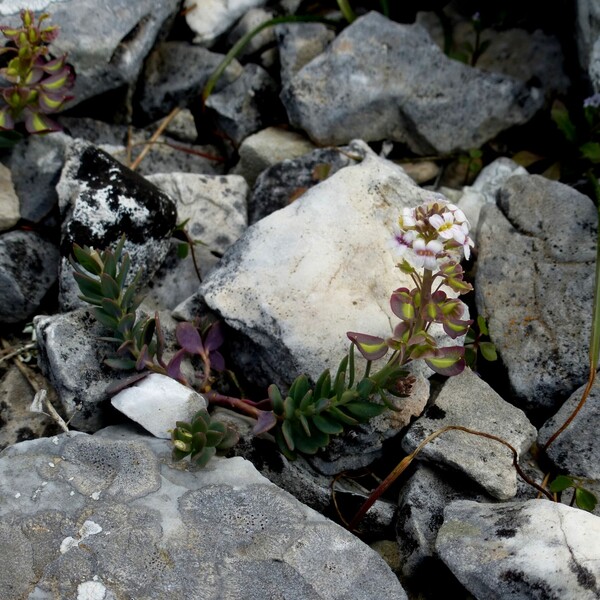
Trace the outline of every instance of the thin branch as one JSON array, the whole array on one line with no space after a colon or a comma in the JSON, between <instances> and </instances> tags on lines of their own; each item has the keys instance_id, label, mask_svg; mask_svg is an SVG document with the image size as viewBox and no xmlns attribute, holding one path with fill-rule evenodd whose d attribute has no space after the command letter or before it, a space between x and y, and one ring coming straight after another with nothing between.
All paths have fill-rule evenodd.
<instances>
[{"instance_id":1,"label":"thin branch","mask_svg":"<svg viewBox=\"0 0 600 600\"><path fill-rule=\"evenodd\" d=\"M7 351L7 354L3 355L0 359L0 363L7 361L23 353L33 349L37 346L36 342L30 342L13 350L12 347L6 348L2 351L0 351L0 355Z\"/></svg>"}]
</instances>

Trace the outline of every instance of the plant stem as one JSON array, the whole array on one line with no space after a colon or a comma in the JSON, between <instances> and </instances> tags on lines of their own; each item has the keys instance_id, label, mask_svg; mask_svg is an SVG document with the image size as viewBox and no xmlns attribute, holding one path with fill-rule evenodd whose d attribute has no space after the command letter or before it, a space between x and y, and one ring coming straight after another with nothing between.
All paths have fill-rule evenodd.
<instances>
[{"instance_id":1,"label":"plant stem","mask_svg":"<svg viewBox=\"0 0 600 600\"><path fill-rule=\"evenodd\" d=\"M401 461L378 487L374 490L356 514L350 523L349 530L352 531L356 529L357 525L375 502L407 468L426 445L442 434L448 431L455 430L497 441L510 449L513 455L513 465L522 479L535 488L549 499L555 501L554 497L546 490L528 478L521 469L518 463L518 454L515 448L503 439L487 433L474 430L461 426L449 425L437 430L425 438L412 453L407 456Z\"/></svg>"},{"instance_id":2,"label":"plant stem","mask_svg":"<svg viewBox=\"0 0 600 600\"><path fill-rule=\"evenodd\" d=\"M337 0L338 5L343 16L348 23L352 23L356 18L356 16L351 7L348 0Z\"/></svg>"},{"instance_id":3,"label":"plant stem","mask_svg":"<svg viewBox=\"0 0 600 600\"><path fill-rule=\"evenodd\" d=\"M209 403L229 408L233 408L240 412L249 416L255 419L258 419L261 413L265 412L245 402L242 399L229 396L223 395L215 391L211 391L204 394Z\"/></svg>"}]
</instances>

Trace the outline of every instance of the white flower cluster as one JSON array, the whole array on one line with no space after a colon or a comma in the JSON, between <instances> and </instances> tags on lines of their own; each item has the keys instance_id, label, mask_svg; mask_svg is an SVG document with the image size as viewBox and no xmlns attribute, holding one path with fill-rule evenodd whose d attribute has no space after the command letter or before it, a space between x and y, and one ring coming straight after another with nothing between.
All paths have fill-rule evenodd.
<instances>
[{"instance_id":1,"label":"white flower cluster","mask_svg":"<svg viewBox=\"0 0 600 600\"><path fill-rule=\"evenodd\" d=\"M413 209L404 208L396 226L394 227L392 244L395 254L400 258L407 261L413 268L423 268L435 271L442 262L449 260L460 262L463 256L468 260L473 242L469 236L469 224L463 212L456 206L445 201L436 199L425 203Z\"/></svg>"}]
</instances>

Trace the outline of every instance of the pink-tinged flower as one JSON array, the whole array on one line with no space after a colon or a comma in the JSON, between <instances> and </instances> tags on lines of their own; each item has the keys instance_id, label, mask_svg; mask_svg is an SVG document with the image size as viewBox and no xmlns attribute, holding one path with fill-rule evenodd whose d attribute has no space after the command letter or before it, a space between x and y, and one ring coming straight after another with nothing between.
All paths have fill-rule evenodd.
<instances>
[{"instance_id":1,"label":"pink-tinged flower","mask_svg":"<svg viewBox=\"0 0 600 600\"><path fill-rule=\"evenodd\" d=\"M462 243L465 259L468 260L470 256L470 247L474 247L474 243L472 239L468 236L466 236L464 242Z\"/></svg>"},{"instance_id":2,"label":"pink-tinged flower","mask_svg":"<svg viewBox=\"0 0 600 600\"><path fill-rule=\"evenodd\" d=\"M441 214L435 214L430 217L429 220L430 225L433 226L441 238L446 239L455 239L459 244L463 244L467 232L463 229L463 225L456 223L453 213L449 212L445 212Z\"/></svg>"},{"instance_id":3,"label":"pink-tinged flower","mask_svg":"<svg viewBox=\"0 0 600 600\"><path fill-rule=\"evenodd\" d=\"M398 258L403 257L407 250L411 249L415 235L413 231L405 231L394 225L393 230L393 236L391 242L392 249Z\"/></svg>"},{"instance_id":4,"label":"pink-tinged flower","mask_svg":"<svg viewBox=\"0 0 600 600\"><path fill-rule=\"evenodd\" d=\"M419 237L420 238L415 239L412 246L413 253L412 262L414 266L421 267L431 270L436 270L438 266L438 256L440 256L443 251L443 244L438 240L432 240L426 243L424 239Z\"/></svg>"}]
</instances>

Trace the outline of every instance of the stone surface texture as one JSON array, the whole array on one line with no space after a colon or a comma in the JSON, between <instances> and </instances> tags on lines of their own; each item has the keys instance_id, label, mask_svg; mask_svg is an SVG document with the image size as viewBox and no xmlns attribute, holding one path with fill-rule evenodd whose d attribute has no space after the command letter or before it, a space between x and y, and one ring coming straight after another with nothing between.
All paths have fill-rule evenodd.
<instances>
[{"instance_id":1,"label":"stone surface texture","mask_svg":"<svg viewBox=\"0 0 600 600\"><path fill-rule=\"evenodd\" d=\"M469 368L459 375L449 378L433 403L422 416L413 423L402 441L402 447L409 454L429 435L446 426L460 426L499 437L513 446L520 456L531 447L537 436L536 430L521 410L507 403ZM501 500L507 500L514 497L517 491L516 471L513 465L513 454L507 447L496 441L461 431L450 430L435 438L422 449L418 457L459 471L477 483L491 495Z\"/></svg>"},{"instance_id":2,"label":"stone surface texture","mask_svg":"<svg viewBox=\"0 0 600 600\"><path fill-rule=\"evenodd\" d=\"M12 228L20 220L20 205L19 198L15 190L10 170L0 163L0 232Z\"/></svg>"},{"instance_id":3,"label":"stone surface texture","mask_svg":"<svg viewBox=\"0 0 600 600\"><path fill-rule=\"evenodd\" d=\"M444 519L436 544L439 555L470 593L477 598L528 600L532 598L559 598L563 600L592 600L600 597L600 518L575 508L543 500L530 500L526 502L494 505L484 505L467 500L454 502L445 510Z\"/></svg>"},{"instance_id":4,"label":"stone surface texture","mask_svg":"<svg viewBox=\"0 0 600 600\"><path fill-rule=\"evenodd\" d=\"M172 464L169 441L138 435L128 428L110 428L95 436L71 433L19 444L4 451L0 458L0 532L5 556L0 583L1 598L44 597L81 598L84 591L100 594L92 597L163 599L166 591L174 597L190 595L190 589L202 592L200 597L213 600L263 599L283 596L295 600L370 600L375 597L402 600L408 598L395 576L379 556L358 539L264 479L251 464L241 458L213 459L207 469L191 472L186 463Z\"/></svg>"},{"instance_id":5,"label":"stone surface texture","mask_svg":"<svg viewBox=\"0 0 600 600\"><path fill-rule=\"evenodd\" d=\"M283 89L282 98L291 124L304 129L313 141L321 145L346 143L355 137L367 141L390 139L407 143L413 151L423 154L434 152L446 153L478 147L508 127L527 122L543 105L543 93L512 78L475 69L446 57L421 26L395 24L376 11L359 18L344 30L325 51L300 70Z\"/></svg>"},{"instance_id":6,"label":"stone surface texture","mask_svg":"<svg viewBox=\"0 0 600 600\"><path fill-rule=\"evenodd\" d=\"M500 190L498 206L485 205L478 232L478 266L474 285L478 312L486 317L491 337L508 371L510 385L524 407L540 411L546 415L558 408L564 399L586 380L588 367L588 349L593 291L597 217L593 202L588 197L565 185L536 175L511 177Z\"/></svg>"}]
</instances>

